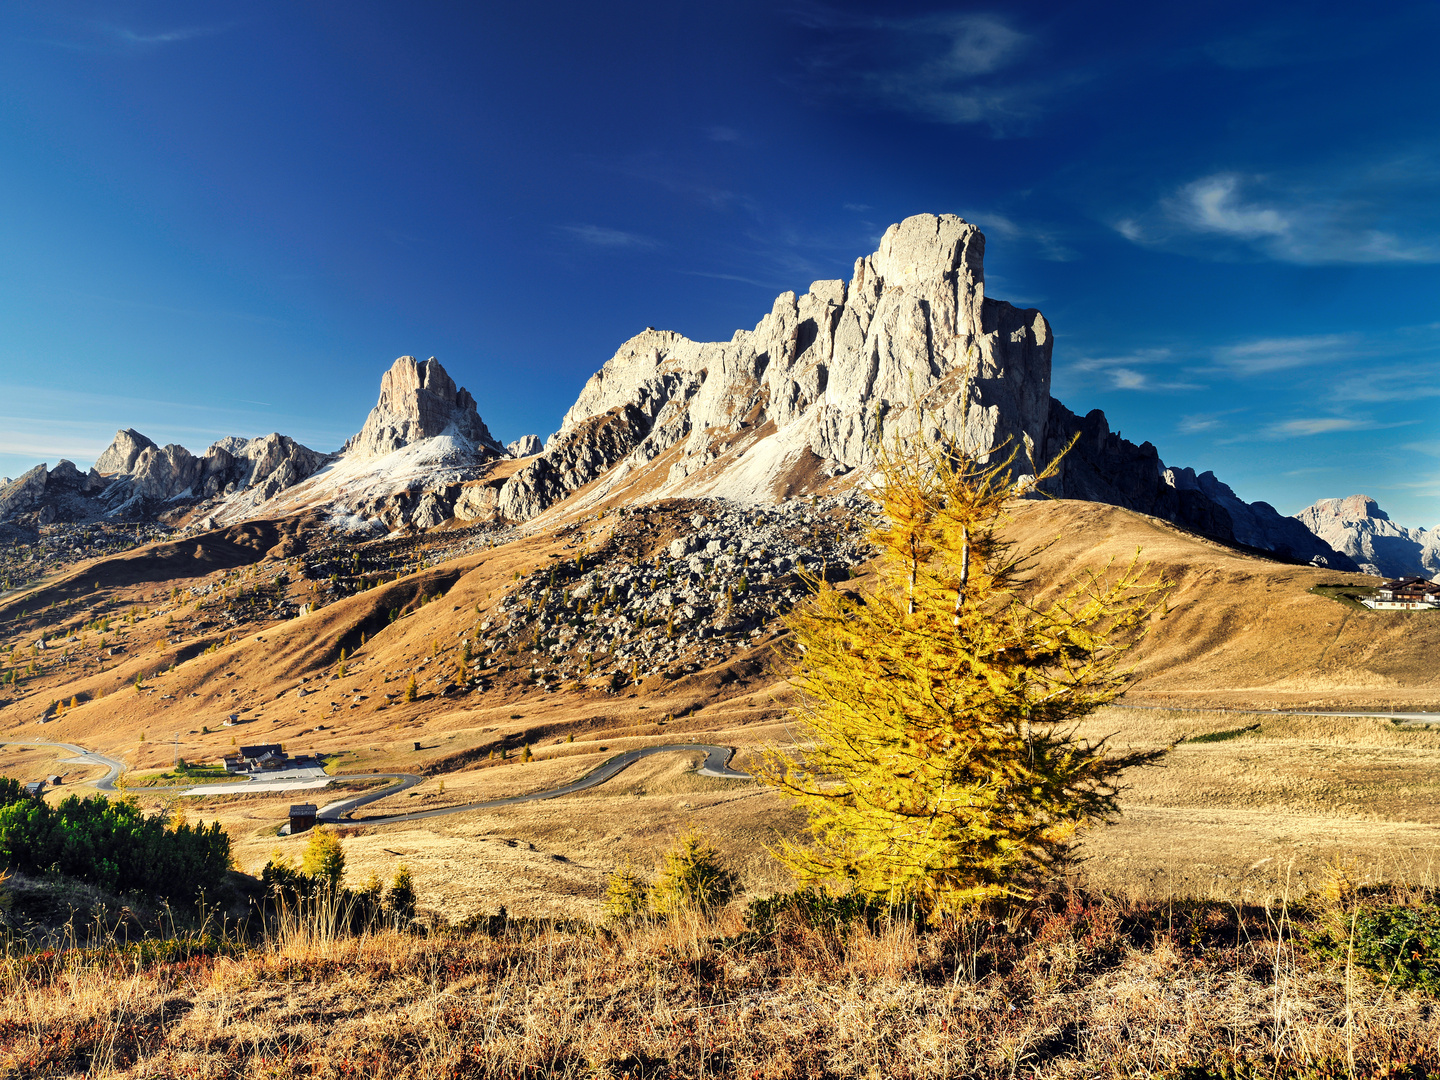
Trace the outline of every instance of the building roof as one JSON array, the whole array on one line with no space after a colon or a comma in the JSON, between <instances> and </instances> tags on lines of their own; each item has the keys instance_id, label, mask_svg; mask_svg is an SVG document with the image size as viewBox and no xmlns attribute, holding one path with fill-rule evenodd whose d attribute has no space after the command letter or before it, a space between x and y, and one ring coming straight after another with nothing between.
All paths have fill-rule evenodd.
<instances>
[{"instance_id":1,"label":"building roof","mask_svg":"<svg viewBox=\"0 0 1440 1080\"><path fill-rule=\"evenodd\" d=\"M289 816L314 816L317 812L317 806L314 804L306 803L304 804L295 804L290 806L289 811Z\"/></svg>"},{"instance_id":2,"label":"building roof","mask_svg":"<svg viewBox=\"0 0 1440 1080\"><path fill-rule=\"evenodd\" d=\"M239 755L245 758L258 758L267 754L283 754L281 744L260 744L251 746L242 746L238 748Z\"/></svg>"}]
</instances>

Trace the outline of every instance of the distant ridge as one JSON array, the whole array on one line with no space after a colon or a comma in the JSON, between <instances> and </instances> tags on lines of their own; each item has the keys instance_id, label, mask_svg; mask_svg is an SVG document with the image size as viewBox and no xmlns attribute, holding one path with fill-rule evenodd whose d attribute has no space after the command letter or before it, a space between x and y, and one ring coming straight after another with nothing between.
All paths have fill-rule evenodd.
<instances>
[{"instance_id":1,"label":"distant ridge","mask_svg":"<svg viewBox=\"0 0 1440 1080\"><path fill-rule=\"evenodd\" d=\"M1149 514L1224 543L1352 573L1358 564L1302 521L1285 517L1265 502L1246 503L1212 473L1167 466L1151 443L1132 444L1112 431L1099 409L1079 417L1050 396L1052 329L1042 313L987 296L984 269L985 236L958 216L921 214L888 227L874 253L856 259L850 279L816 281L805 294L782 293L752 330L737 330L728 342L694 342L675 332L647 329L629 340L587 381L555 434L543 443L529 435L505 447L492 437L467 389L459 387L436 358L399 357L382 376L377 404L338 455L325 457L276 434L259 441L221 440L198 460L181 446L159 447L135 431L123 430L87 476L64 461L51 473L43 465L0 490L0 516L32 526L102 513L204 527L318 511L333 527L369 533L410 527L428 529L450 520L522 523L542 515L671 498L718 498L757 505L851 487L872 471L876 446L946 433L973 454L1004 446L1018 451L1022 470L1053 459L1075 437L1077 441L1043 494L1112 504Z\"/></svg>"},{"instance_id":2,"label":"distant ridge","mask_svg":"<svg viewBox=\"0 0 1440 1080\"><path fill-rule=\"evenodd\" d=\"M1440 579L1440 529L1407 528L1393 523L1374 499L1361 493L1341 499L1322 499L1296 514L1295 518L1332 547L1350 557L1366 572L1392 579L1411 576Z\"/></svg>"}]
</instances>

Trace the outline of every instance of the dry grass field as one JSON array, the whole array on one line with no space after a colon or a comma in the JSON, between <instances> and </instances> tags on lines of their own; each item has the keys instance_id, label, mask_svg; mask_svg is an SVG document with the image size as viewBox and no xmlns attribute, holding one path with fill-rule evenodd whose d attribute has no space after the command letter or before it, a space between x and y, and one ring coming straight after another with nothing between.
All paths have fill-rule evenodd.
<instances>
[{"instance_id":1,"label":"dry grass field","mask_svg":"<svg viewBox=\"0 0 1440 1080\"><path fill-rule=\"evenodd\" d=\"M1142 554L1172 586L1170 604L1132 658L1138 680L1120 705L1090 716L1078 734L1123 748L1174 746L1162 765L1127 774L1120 820L1086 833L1065 884L1036 909L949 923L921 934L903 920L837 933L790 914L762 934L741 923L745 902L793 886L766 845L803 827L798 814L757 782L696 776L699 753L656 754L599 787L562 798L388 824L375 819L550 789L633 747L690 741L732 746L743 771L767 748L795 745L779 627L733 644L727 657L699 671L610 688L595 679L540 688L501 655L480 690L445 680L460 646L522 575L604 540L605 518L568 537L536 536L414 571L290 621L207 627L209 608L169 600L176 587L236 595L289 557L239 543L125 557L48 582L38 597L7 599L0 626L22 660L38 635L76 634L69 663L46 649L36 675L0 699L0 740L55 739L102 751L152 781L175 757L212 762L238 743L271 742L326 756L331 774L417 773L420 785L360 811L340 831L349 884L410 868L428 933L331 934L317 918L291 920L240 951L196 929L162 955L125 942L158 914L99 909L90 948L13 955L0 970L0 1077L675 1077L915 1077L1416 1078L1440 1075L1440 1028L1431 998L1315 945L1369 903L1432 899L1440 831L1440 729L1380 719L1283 715L1269 709L1440 709L1440 618L1366 612L1310 591L1338 576L1243 555L1114 508L1060 502L1020 506L1013 534L1024 543L1047 543L1036 581ZM742 881L742 898L720 913L628 926L602 927L606 876L627 865L646 874L682 830L702 829ZM322 792L196 796L138 783L128 793L146 807L224 824L240 868L257 874L274 853L295 857L306 840L277 835L291 801L328 799ZM26 780L63 773L54 801L98 778L100 769L61 763L63 750L0 746L0 773ZM97 654L89 624L105 613L121 652ZM340 677L336 653L369 627ZM78 920L102 898L77 890ZM77 702L37 725L48 701ZM408 704L400 692L412 673L422 691Z\"/></svg>"},{"instance_id":2,"label":"dry grass field","mask_svg":"<svg viewBox=\"0 0 1440 1080\"><path fill-rule=\"evenodd\" d=\"M642 867L685 824L705 827L740 870L752 893L786 884L764 845L800 822L757 784L696 778L685 755L650 757L599 789L562 799L393 825L367 826L364 818L538 791L573 779L614 754L640 745L695 741L735 746L741 770L763 746L792 744L783 662L768 637L736 644L726 661L691 675L612 689L582 681L546 691L497 670L488 690L457 691L442 678L460 646L522 573L604 543L614 518L587 519L566 535L547 533L413 571L384 586L337 600L303 618L210 631L178 629L205 612L167 599L173 589L216 584L223 596L283 558L290 540L200 544L159 557L140 552L75 570L27 602L59 600L55 609L19 617L25 597L6 599L3 649L63 627L76 632L102 609L114 616L124 653L65 665L46 652L42 672L0 709L0 738L62 739L120 758L135 772L168 768L177 750L189 761L215 760L239 742L280 742L290 751L331 755L332 773L414 772L427 778L412 791L360 811L344 843L355 871L388 874L401 859L412 866L426 903L454 918L498 908L535 915L594 915L605 874L628 861ZM1012 534L1023 544L1049 544L1036 566L1037 583L1136 552L1173 586L1169 605L1133 658L1138 678L1124 704L1092 718L1083 733L1139 746L1261 725L1217 742L1181 742L1164 766L1130 778L1121 822L1087 836L1083 872L1095 885L1134 894L1206 895L1227 882L1313 875L1332 853L1346 851L1378 873L1408 879L1425 872L1435 843L1433 734L1376 721L1248 715L1212 709L1440 707L1440 613L1370 613L1309 591L1337 575L1241 554L1129 512L1093 503L1022 504ZM135 789L146 806L181 805L191 817L224 822L243 868L256 871L283 840L275 836L291 796L244 795L190 799L159 789ZM334 666L338 648L388 607L406 611L355 649L342 679ZM6 774L29 780L59 768L47 752L7 750ZM158 674L156 658L178 659L176 640L216 645ZM46 701L79 701L47 725L34 723ZM400 692L412 672L423 688L418 701L406 704Z\"/></svg>"}]
</instances>

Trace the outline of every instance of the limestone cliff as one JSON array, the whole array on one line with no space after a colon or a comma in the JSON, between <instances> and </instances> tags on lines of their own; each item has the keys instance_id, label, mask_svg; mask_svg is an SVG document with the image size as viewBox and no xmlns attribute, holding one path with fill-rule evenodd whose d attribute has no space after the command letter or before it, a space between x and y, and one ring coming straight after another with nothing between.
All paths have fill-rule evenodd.
<instances>
[{"instance_id":1,"label":"limestone cliff","mask_svg":"<svg viewBox=\"0 0 1440 1080\"><path fill-rule=\"evenodd\" d=\"M720 495L764 502L784 495L818 463L831 476L871 462L875 445L924 426L949 431L976 453L1006 442L1025 449L1042 445L1049 406L1051 330L1040 312L986 298L983 265L984 237L976 227L952 215L917 215L887 229L876 252L856 260L851 280L815 281L806 294L783 293L753 331L738 330L729 342L698 343L672 332L648 330L630 340L589 380L541 456L509 482L499 498L502 513L521 519L608 473L607 492L664 454L664 478L646 485L650 495ZM604 445L581 450L591 431L603 434Z\"/></svg>"},{"instance_id":2,"label":"limestone cliff","mask_svg":"<svg viewBox=\"0 0 1440 1080\"><path fill-rule=\"evenodd\" d=\"M816 281L805 295L784 292L752 331L738 330L729 342L696 343L676 333L649 329L626 342L587 383L544 450L505 482L495 502L496 512L515 521L529 519L584 488L581 502L717 496L760 503L809 492L872 463L877 445L943 430L975 454L998 446L1018 451L1022 468L1052 459L1077 432L1081 440L1046 488L1050 495L1106 502L1161 517L1220 541L1343 570L1354 570L1352 561L1266 503L1246 504L1212 474L1167 467L1149 442L1138 446L1111 434L1101 411L1079 419L1050 395L1052 333L1044 315L985 296L984 237L976 227L952 215L917 215L887 228L875 253L856 260L850 281Z\"/></svg>"},{"instance_id":3,"label":"limestone cliff","mask_svg":"<svg viewBox=\"0 0 1440 1080\"><path fill-rule=\"evenodd\" d=\"M1440 580L1440 529L1409 528L1395 524L1371 497L1354 495L1343 499L1334 498L1320 500L1295 515L1295 519L1333 548L1354 560L1363 571L1392 579L1413 576Z\"/></svg>"},{"instance_id":4,"label":"limestone cliff","mask_svg":"<svg viewBox=\"0 0 1440 1080\"><path fill-rule=\"evenodd\" d=\"M345 444L340 453L353 461L379 457L427 438L449 436L465 440L485 457L505 456L506 450L492 436L477 412L474 399L464 387L459 388L434 356L421 364L412 356L399 357L382 378L379 400L360 431Z\"/></svg>"}]
</instances>

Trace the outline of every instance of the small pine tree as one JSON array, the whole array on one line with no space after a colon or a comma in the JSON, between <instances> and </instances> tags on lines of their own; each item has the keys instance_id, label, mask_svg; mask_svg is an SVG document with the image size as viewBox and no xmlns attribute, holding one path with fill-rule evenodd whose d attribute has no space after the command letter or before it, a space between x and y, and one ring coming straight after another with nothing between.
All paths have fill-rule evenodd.
<instances>
[{"instance_id":1,"label":"small pine tree","mask_svg":"<svg viewBox=\"0 0 1440 1080\"><path fill-rule=\"evenodd\" d=\"M608 876L605 903L607 921L614 923L626 923L635 921L649 913L650 905L650 884L627 866Z\"/></svg>"},{"instance_id":2,"label":"small pine tree","mask_svg":"<svg viewBox=\"0 0 1440 1080\"><path fill-rule=\"evenodd\" d=\"M985 465L944 442L880 455L881 483L872 494L884 515L869 539L881 550L878 586L855 599L806 573L815 594L812 606L793 615L795 683L803 698L798 714L810 746L797 761L772 752L764 776L808 811L813 846L783 843L777 852L802 882L829 883L891 903L915 903L923 910L955 911L996 896L1025 897L1066 858L1073 835L1083 825L1115 815L1120 771L1155 760L1159 754L1106 755L1105 747L1073 738L1074 722L1113 699L1128 682L1119 664L1166 596L1162 584L1146 581L1138 559L1117 574L1083 571L1043 601L1022 575L1039 551L1018 552L1001 536L1007 505L1021 492L1009 473L1013 458Z\"/></svg>"},{"instance_id":3,"label":"small pine tree","mask_svg":"<svg viewBox=\"0 0 1440 1080\"><path fill-rule=\"evenodd\" d=\"M675 844L663 857L661 868L651 892L651 903L656 913L666 917L686 911L707 911L722 907L733 898L738 888L737 877L723 865L718 851L698 833L691 831L678 837Z\"/></svg>"},{"instance_id":4,"label":"small pine tree","mask_svg":"<svg viewBox=\"0 0 1440 1080\"><path fill-rule=\"evenodd\" d=\"M312 830L301 863L301 871L332 891L338 888L344 875L345 859L341 842L329 828L321 827Z\"/></svg>"},{"instance_id":5,"label":"small pine tree","mask_svg":"<svg viewBox=\"0 0 1440 1080\"><path fill-rule=\"evenodd\" d=\"M400 927L409 926L415 916L418 898L409 869L403 862L397 868L385 896L384 906Z\"/></svg>"},{"instance_id":6,"label":"small pine tree","mask_svg":"<svg viewBox=\"0 0 1440 1080\"><path fill-rule=\"evenodd\" d=\"M415 676L412 672L404 692L404 701L408 703L412 703L416 701L418 697L418 684Z\"/></svg>"},{"instance_id":7,"label":"small pine tree","mask_svg":"<svg viewBox=\"0 0 1440 1080\"><path fill-rule=\"evenodd\" d=\"M521 759L522 763L529 763L534 757L533 753L529 744L525 744L522 749Z\"/></svg>"}]
</instances>

